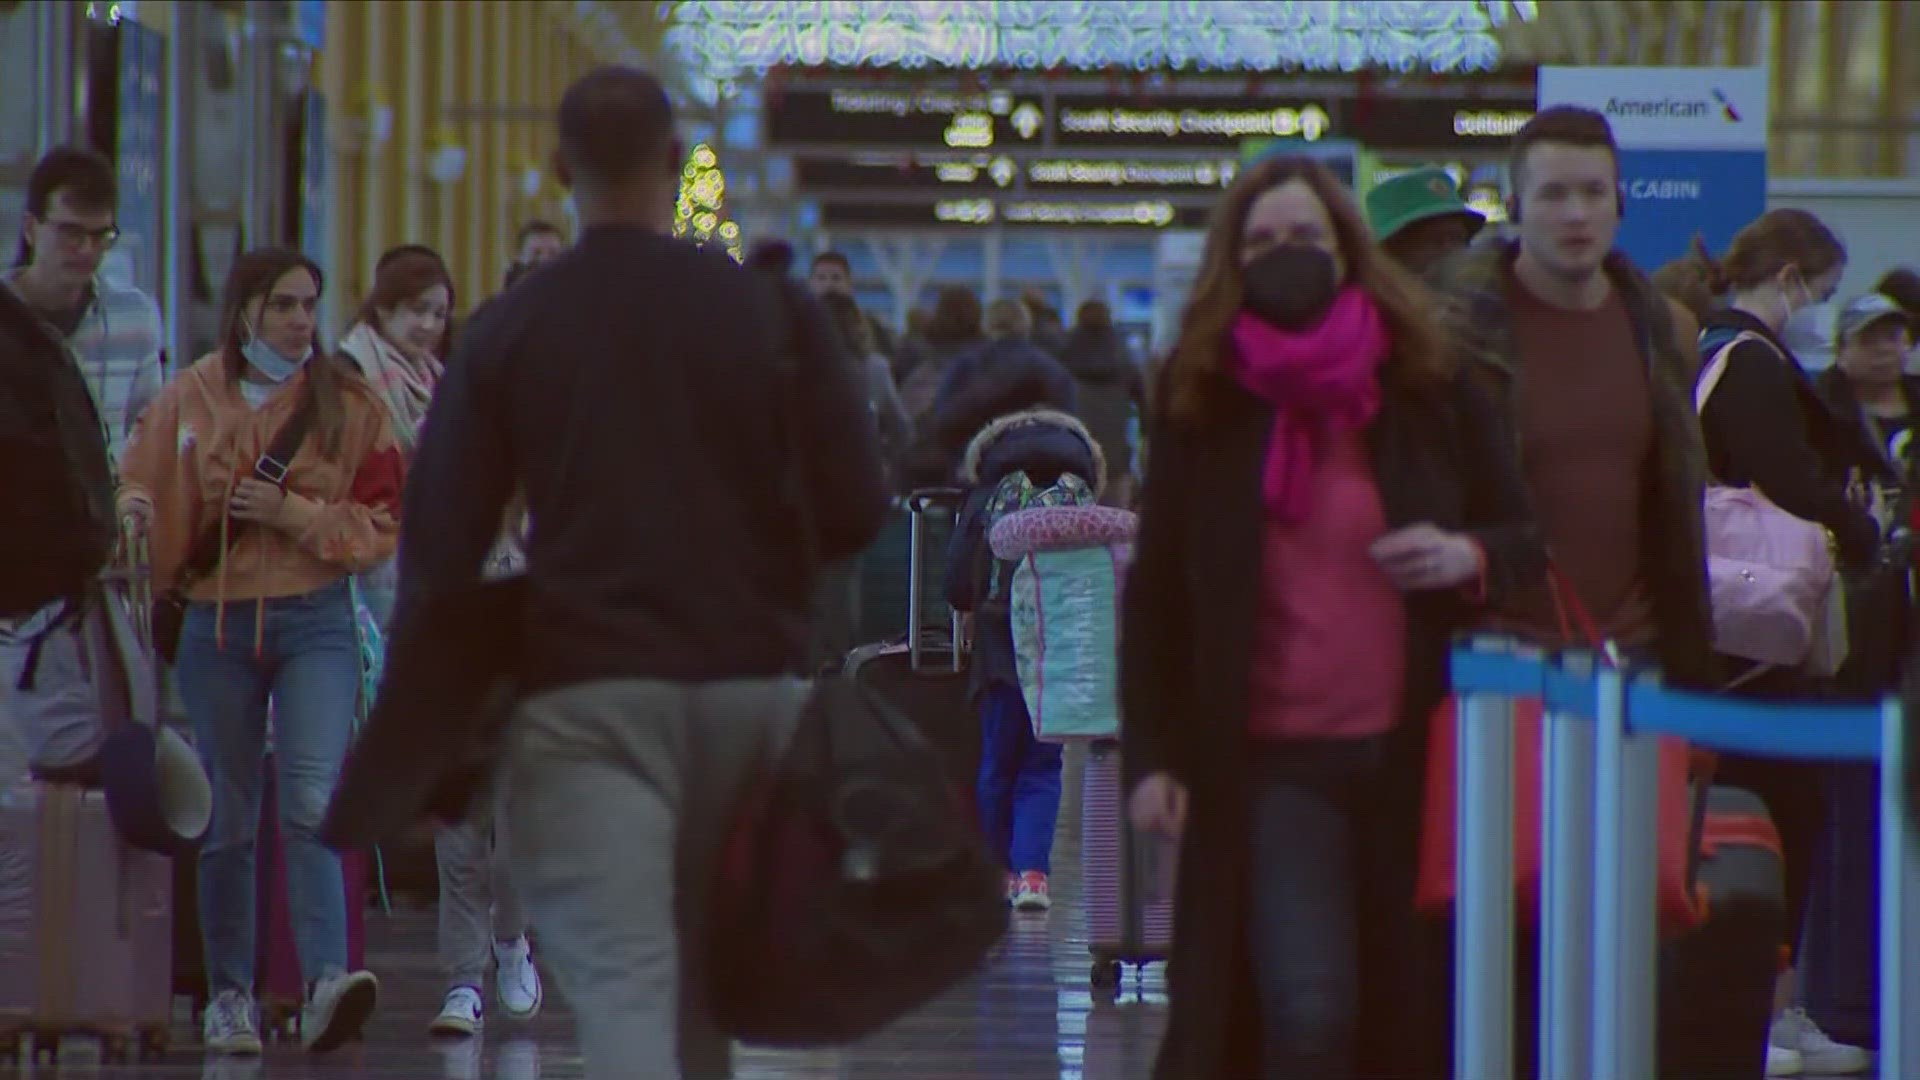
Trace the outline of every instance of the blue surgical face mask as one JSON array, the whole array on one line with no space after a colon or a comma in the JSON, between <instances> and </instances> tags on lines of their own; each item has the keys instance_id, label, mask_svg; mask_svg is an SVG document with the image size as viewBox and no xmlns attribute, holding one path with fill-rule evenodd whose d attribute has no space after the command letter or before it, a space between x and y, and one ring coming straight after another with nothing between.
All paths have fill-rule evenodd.
<instances>
[{"instance_id":1,"label":"blue surgical face mask","mask_svg":"<svg viewBox=\"0 0 1920 1080\"><path fill-rule=\"evenodd\" d=\"M243 356L253 368L269 381L275 384L282 384L292 377L312 355L311 344L298 358L288 358L263 340L243 321L248 338L241 348Z\"/></svg>"}]
</instances>

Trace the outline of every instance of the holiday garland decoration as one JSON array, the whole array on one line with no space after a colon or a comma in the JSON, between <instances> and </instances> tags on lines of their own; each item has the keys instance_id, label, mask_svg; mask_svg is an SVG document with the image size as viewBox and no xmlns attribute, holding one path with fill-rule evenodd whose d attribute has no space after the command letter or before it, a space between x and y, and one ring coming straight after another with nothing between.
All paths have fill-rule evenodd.
<instances>
[{"instance_id":1,"label":"holiday garland decoration","mask_svg":"<svg viewBox=\"0 0 1920 1080\"><path fill-rule=\"evenodd\" d=\"M1501 61L1494 30L1511 20L1533 20L1538 2L1467 0L1296 2L1289 0L1174 0L1084 3L1067 0L954 0L932 3L883 0L684 0L662 6L669 23L664 42L694 81L710 92L780 66L1112 71L1360 71L1467 73L1494 70Z\"/></svg>"}]
</instances>

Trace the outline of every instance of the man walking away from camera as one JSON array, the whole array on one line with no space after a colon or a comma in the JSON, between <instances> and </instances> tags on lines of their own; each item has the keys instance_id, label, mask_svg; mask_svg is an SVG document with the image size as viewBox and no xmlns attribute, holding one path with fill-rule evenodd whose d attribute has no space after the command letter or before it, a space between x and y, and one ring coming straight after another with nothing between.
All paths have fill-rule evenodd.
<instances>
[{"instance_id":1,"label":"man walking away from camera","mask_svg":"<svg viewBox=\"0 0 1920 1080\"><path fill-rule=\"evenodd\" d=\"M802 515L817 523L812 552L821 564L850 557L877 535L887 504L871 413L813 303L786 304L777 282L669 237L681 156L668 97L655 77L630 67L595 70L569 88L560 106L556 174L572 188L584 228L577 245L477 312L426 421L407 494L398 623L429 597L476 582L511 493L523 488L531 517L522 699L510 726L501 772L515 875L551 966L577 1015L589 1079L730 1076L729 1045L709 1020L702 958L709 886L748 779L778 751L806 696L801 681L813 574L793 525Z\"/></svg>"}]
</instances>

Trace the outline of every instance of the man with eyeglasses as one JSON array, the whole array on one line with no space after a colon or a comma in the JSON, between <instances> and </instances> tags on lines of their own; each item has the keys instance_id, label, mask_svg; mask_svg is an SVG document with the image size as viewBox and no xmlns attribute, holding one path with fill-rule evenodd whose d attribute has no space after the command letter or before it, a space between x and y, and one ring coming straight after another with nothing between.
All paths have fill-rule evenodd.
<instances>
[{"instance_id":1,"label":"man with eyeglasses","mask_svg":"<svg viewBox=\"0 0 1920 1080\"><path fill-rule=\"evenodd\" d=\"M137 416L161 389L161 322L153 300L129 285L109 283L98 270L117 237L114 168L102 155L80 148L57 148L42 158L30 176L16 266L0 274L0 512L0 700L0 783L12 783L25 766L37 779L97 783L108 709L137 716L152 704L137 687L148 684L125 611L108 601L99 580L115 550L114 465Z\"/></svg>"},{"instance_id":2,"label":"man with eyeglasses","mask_svg":"<svg viewBox=\"0 0 1920 1080\"><path fill-rule=\"evenodd\" d=\"M30 176L15 265L0 278L65 340L88 385L105 429L110 460L116 463L136 418L162 387L162 321L154 300L128 283L117 283L100 274L102 262L120 236L116 221L117 188L113 166L104 156L85 148L59 147L44 155Z\"/></svg>"}]
</instances>

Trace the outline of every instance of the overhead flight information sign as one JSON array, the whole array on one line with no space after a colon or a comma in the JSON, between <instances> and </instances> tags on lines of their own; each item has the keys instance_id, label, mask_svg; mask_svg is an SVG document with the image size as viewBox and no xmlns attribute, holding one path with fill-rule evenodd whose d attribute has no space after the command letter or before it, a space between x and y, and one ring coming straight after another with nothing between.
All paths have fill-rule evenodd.
<instances>
[{"instance_id":1,"label":"overhead flight information sign","mask_svg":"<svg viewBox=\"0 0 1920 1080\"><path fill-rule=\"evenodd\" d=\"M1289 147L1324 159L1350 185L1359 180L1357 144L1435 163L1452 163L1456 155L1501 154L1533 110L1533 81L1348 87L1323 78L1253 87L1225 80L1185 80L1146 92L1100 88L1096 83L1040 85L1015 77L1005 87L905 88L826 81L770 91L765 101L766 146L791 156L794 192L815 208L824 227L917 228L1031 227L1148 230L1204 227L1209 211L1244 168L1243 154L1253 147Z\"/></svg>"},{"instance_id":2,"label":"overhead flight information sign","mask_svg":"<svg viewBox=\"0 0 1920 1080\"><path fill-rule=\"evenodd\" d=\"M1217 98L1157 100L1147 104L1117 104L1103 97L1062 97L1057 98L1054 131L1058 146L1192 146L1235 147L1244 139L1261 137L1318 140L1334 130L1334 118L1326 103L1288 102L1271 105L1236 102Z\"/></svg>"},{"instance_id":3,"label":"overhead flight information sign","mask_svg":"<svg viewBox=\"0 0 1920 1080\"><path fill-rule=\"evenodd\" d=\"M854 144L971 150L1017 145L1039 145L1047 124L1043 108L1036 96L1019 96L1009 91L837 89L783 92L767 104L768 144L775 148L815 144Z\"/></svg>"},{"instance_id":4,"label":"overhead flight information sign","mask_svg":"<svg viewBox=\"0 0 1920 1080\"><path fill-rule=\"evenodd\" d=\"M1524 85L1507 82L1337 95L1291 94L1283 87L1249 93L1236 85L1146 95L1085 90L821 88L788 89L769 95L766 105L768 145L778 150L853 146L924 151L1008 151L1054 149L1079 153L1091 149L1216 149L1231 152L1247 139L1350 139L1382 150L1502 150L1535 109L1531 81Z\"/></svg>"},{"instance_id":5,"label":"overhead flight information sign","mask_svg":"<svg viewBox=\"0 0 1920 1080\"><path fill-rule=\"evenodd\" d=\"M1090 228L1152 231L1167 228L1199 228L1205 225L1209 211L1206 206L1180 205L1165 199L1095 199L1053 200L988 197L945 199L928 202L880 202L837 200L820 203L820 223L827 227L936 228L978 228L997 224L1014 228Z\"/></svg>"},{"instance_id":6,"label":"overhead flight information sign","mask_svg":"<svg viewBox=\"0 0 1920 1080\"><path fill-rule=\"evenodd\" d=\"M1008 155L964 155L896 161L835 158L803 158L795 163L795 179L806 192L874 190L894 191L1072 193L1120 192L1147 193L1170 191L1217 192L1229 186L1238 173L1239 161L1231 155L1159 160L1117 154L1060 154L1018 158Z\"/></svg>"}]
</instances>

